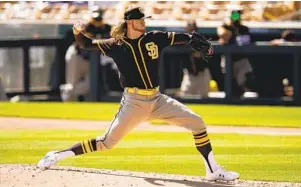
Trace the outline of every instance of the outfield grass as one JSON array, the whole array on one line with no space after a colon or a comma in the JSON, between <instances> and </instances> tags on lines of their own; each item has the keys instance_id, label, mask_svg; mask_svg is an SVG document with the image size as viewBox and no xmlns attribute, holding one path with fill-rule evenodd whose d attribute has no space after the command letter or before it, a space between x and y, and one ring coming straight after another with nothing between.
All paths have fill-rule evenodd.
<instances>
[{"instance_id":1,"label":"outfield grass","mask_svg":"<svg viewBox=\"0 0 301 187\"><path fill-rule=\"evenodd\" d=\"M123 139L114 149L104 152L97 152L64 160L58 163L62 165L85 167L130 170L139 171L169 173L189 175L200 175L204 176L204 167L200 155L194 146L192 137L190 133L180 132L169 133L165 132L135 131ZM300 174L301 168L301 161L300 152L301 138L296 136L275 136L253 135L225 134L211 134L210 136L214 149L216 158L220 164L229 169L240 172L242 179L269 180L276 181L288 181L301 182ZM48 150L58 150L66 148L72 145L78 141L97 136L103 132L71 130L66 131L62 130L0 130L0 164L12 163L35 164Z\"/></svg>"},{"instance_id":2,"label":"outfield grass","mask_svg":"<svg viewBox=\"0 0 301 187\"><path fill-rule=\"evenodd\" d=\"M206 123L212 125L224 125L247 126L285 127L301 127L301 107L255 106L239 106L217 105L211 105L189 104L188 107L203 117ZM119 107L119 103L0 103L0 116L21 117L55 118L72 119L103 120L112 120ZM162 121L154 121L154 123L162 123Z\"/></svg>"}]
</instances>

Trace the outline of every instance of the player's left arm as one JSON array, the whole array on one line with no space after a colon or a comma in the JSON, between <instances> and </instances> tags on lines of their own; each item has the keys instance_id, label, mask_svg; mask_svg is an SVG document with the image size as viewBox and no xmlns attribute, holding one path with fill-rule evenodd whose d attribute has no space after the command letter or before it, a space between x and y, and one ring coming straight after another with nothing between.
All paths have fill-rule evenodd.
<instances>
[{"instance_id":1,"label":"player's left arm","mask_svg":"<svg viewBox=\"0 0 301 187\"><path fill-rule=\"evenodd\" d=\"M194 37L193 39L194 33L191 34L187 33L181 33L171 32L167 32L167 39L170 41L170 45L188 44L189 44L190 41L194 39ZM205 38L204 36L204 40L206 40ZM199 35L201 34L196 33Z\"/></svg>"},{"instance_id":2,"label":"player's left arm","mask_svg":"<svg viewBox=\"0 0 301 187\"><path fill-rule=\"evenodd\" d=\"M174 36L174 41L172 45L187 44L188 44L191 39L191 35L187 33L175 33Z\"/></svg>"},{"instance_id":3,"label":"player's left arm","mask_svg":"<svg viewBox=\"0 0 301 187\"><path fill-rule=\"evenodd\" d=\"M172 45L183 44L188 44L191 38L191 35L190 35L186 33L167 32L164 32L156 31L153 33L158 34L160 34L163 38L163 40L166 46Z\"/></svg>"},{"instance_id":4,"label":"player's left arm","mask_svg":"<svg viewBox=\"0 0 301 187\"><path fill-rule=\"evenodd\" d=\"M192 49L201 53L202 54L202 58L206 61L211 57L213 53L213 49L210 41L208 40L203 36L195 32L191 34L186 33L166 32L158 31L154 31L147 34L155 35L154 40L156 40L163 48L172 45L186 44L192 48Z\"/></svg>"}]
</instances>

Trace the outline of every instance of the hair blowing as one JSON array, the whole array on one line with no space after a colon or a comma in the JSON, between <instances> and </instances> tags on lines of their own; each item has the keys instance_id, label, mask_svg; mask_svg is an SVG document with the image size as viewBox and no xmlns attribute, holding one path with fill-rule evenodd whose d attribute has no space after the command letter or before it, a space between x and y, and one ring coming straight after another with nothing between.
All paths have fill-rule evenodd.
<instances>
[{"instance_id":1,"label":"hair blowing","mask_svg":"<svg viewBox=\"0 0 301 187\"><path fill-rule=\"evenodd\" d=\"M119 24L113 27L112 28L110 33L111 35L111 37L115 38L115 40L119 41L125 37L127 32L127 24L125 20L123 20L119 22Z\"/></svg>"}]
</instances>

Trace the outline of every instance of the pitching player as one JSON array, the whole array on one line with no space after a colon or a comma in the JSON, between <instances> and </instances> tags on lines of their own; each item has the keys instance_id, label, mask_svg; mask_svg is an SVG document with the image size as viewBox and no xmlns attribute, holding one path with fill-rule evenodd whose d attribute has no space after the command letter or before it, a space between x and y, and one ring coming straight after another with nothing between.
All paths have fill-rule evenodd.
<instances>
[{"instance_id":1,"label":"pitching player","mask_svg":"<svg viewBox=\"0 0 301 187\"><path fill-rule=\"evenodd\" d=\"M220 180L231 181L239 178L239 173L228 171L219 166L214 158L211 146L204 122L201 117L192 111L186 106L172 98L159 92L159 60L162 49L170 45L183 44L189 45L194 49L201 52L206 57L210 56L212 52L211 44L202 36L196 33L191 34L155 31L145 33L145 16L141 9L136 7L127 10L124 15L124 20L118 25L112 28L111 33L112 38L104 40L98 40L94 43L90 38L85 36L85 25L80 23L74 25L74 33L77 43L86 49L99 50L102 54L113 58L118 67L121 85L124 87L124 92L119 110L106 133L102 136L82 141L65 150L48 152L44 158L39 161L38 167L46 169L53 165L58 161L72 156L84 154L96 151L104 151L112 148L127 134L140 123L147 120L160 119L186 128L192 131L196 147L202 156L206 169L206 178L209 180Z\"/></svg>"}]
</instances>

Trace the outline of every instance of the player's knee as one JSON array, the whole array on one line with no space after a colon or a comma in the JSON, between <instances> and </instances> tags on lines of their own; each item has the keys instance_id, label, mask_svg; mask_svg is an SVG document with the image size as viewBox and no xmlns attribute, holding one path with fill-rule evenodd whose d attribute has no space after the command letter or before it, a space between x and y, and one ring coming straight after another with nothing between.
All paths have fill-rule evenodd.
<instances>
[{"instance_id":1,"label":"player's knee","mask_svg":"<svg viewBox=\"0 0 301 187\"><path fill-rule=\"evenodd\" d=\"M192 128L192 133L194 134L198 134L203 132L206 131L206 126L204 120L199 116L195 116L194 122L195 124L193 130Z\"/></svg>"},{"instance_id":2,"label":"player's knee","mask_svg":"<svg viewBox=\"0 0 301 187\"><path fill-rule=\"evenodd\" d=\"M205 127L205 123L203 119L201 119L203 118L198 115L196 113L193 117L194 123L197 124L198 128L199 126L204 127Z\"/></svg>"},{"instance_id":3,"label":"player's knee","mask_svg":"<svg viewBox=\"0 0 301 187\"><path fill-rule=\"evenodd\" d=\"M118 143L118 140L112 140L104 136L100 136L96 138L96 143L97 151L103 151L111 149Z\"/></svg>"}]
</instances>

